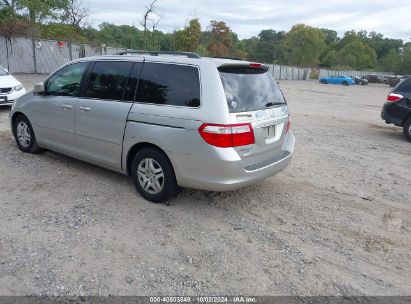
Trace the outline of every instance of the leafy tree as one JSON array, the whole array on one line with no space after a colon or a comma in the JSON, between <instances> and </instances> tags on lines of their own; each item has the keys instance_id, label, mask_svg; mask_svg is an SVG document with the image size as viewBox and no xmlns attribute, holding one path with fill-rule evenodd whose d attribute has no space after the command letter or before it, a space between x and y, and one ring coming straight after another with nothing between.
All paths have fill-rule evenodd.
<instances>
[{"instance_id":1,"label":"leafy tree","mask_svg":"<svg viewBox=\"0 0 411 304\"><path fill-rule=\"evenodd\" d=\"M2 15L0 19L0 31L7 36L22 34L26 35L43 34L48 34L48 30L41 27L48 24L55 24L52 26L57 27L57 24L61 24L61 31L67 33L68 27L64 24L69 24L70 26L79 30L84 25L88 15L88 11L83 5L82 0L0 0L0 15Z\"/></svg>"},{"instance_id":2,"label":"leafy tree","mask_svg":"<svg viewBox=\"0 0 411 304\"><path fill-rule=\"evenodd\" d=\"M397 70L398 73L406 75L411 75L411 43L406 43L404 46L402 55L401 57L399 66Z\"/></svg>"},{"instance_id":3,"label":"leafy tree","mask_svg":"<svg viewBox=\"0 0 411 304\"><path fill-rule=\"evenodd\" d=\"M387 54L379 60L379 66L380 64L382 70L385 71L397 71L399 67L400 59L401 59L400 54L394 49L392 49L388 51L388 54Z\"/></svg>"},{"instance_id":4,"label":"leafy tree","mask_svg":"<svg viewBox=\"0 0 411 304\"><path fill-rule=\"evenodd\" d=\"M284 44L286 48L286 52L285 59L289 64L301 66L316 66L319 62L319 57L321 53L325 48L325 37L324 33L320 30L303 24L299 24L292 27L292 28L289 32L285 34L284 40Z\"/></svg>"},{"instance_id":5,"label":"leafy tree","mask_svg":"<svg viewBox=\"0 0 411 304\"><path fill-rule=\"evenodd\" d=\"M277 61L282 56L284 51L284 47L282 43L285 33L284 31L277 32L273 30L262 30L258 36L259 37L253 37L245 40L245 48L248 54L249 59L255 61L260 61L268 63L272 63Z\"/></svg>"},{"instance_id":6,"label":"leafy tree","mask_svg":"<svg viewBox=\"0 0 411 304\"><path fill-rule=\"evenodd\" d=\"M336 31L328 29L322 28L321 31L325 36L325 42L327 46L330 45L337 43L339 40L338 34Z\"/></svg>"},{"instance_id":7,"label":"leafy tree","mask_svg":"<svg viewBox=\"0 0 411 304\"><path fill-rule=\"evenodd\" d=\"M197 17L189 21L189 25L182 30L175 33L175 37L176 49L184 51L195 52L199 46L201 34L201 26Z\"/></svg>"},{"instance_id":8,"label":"leafy tree","mask_svg":"<svg viewBox=\"0 0 411 304\"><path fill-rule=\"evenodd\" d=\"M337 63L337 52L335 50L330 50L322 61L323 65L324 65L328 67L332 67L336 65Z\"/></svg>"},{"instance_id":9,"label":"leafy tree","mask_svg":"<svg viewBox=\"0 0 411 304\"><path fill-rule=\"evenodd\" d=\"M214 20L210 22L210 38L209 42L208 49L211 55L217 57L225 56L229 56L233 43L233 41L230 28L226 24L225 22L221 21L214 21Z\"/></svg>"},{"instance_id":10,"label":"leafy tree","mask_svg":"<svg viewBox=\"0 0 411 304\"><path fill-rule=\"evenodd\" d=\"M375 66L377 61L377 56L375 50L366 44L359 41L354 41L347 44L338 52L337 57L337 61L338 65L350 66L351 68L358 69L371 68Z\"/></svg>"},{"instance_id":11,"label":"leafy tree","mask_svg":"<svg viewBox=\"0 0 411 304\"><path fill-rule=\"evenodd\" d=\"M30 27L28 23L25 18L17 14L14 9L13 5L5 5L4 3L0 7L0 35L4 36L9 37L17 35L30 35ZM0 4L2 4L1 0L0 0Z\"/></svg>"},{"instance_id":12,"label":"leafy tree","mask_svg":"<svg viewBox=\"0 0 411 304\"><path fill-rule=\"evenodd\" d=\"M28 20L32 23L37 23L45 21L56 20L60 17L64 9L68 4L68 0L35 0L37 1L29 0L14 0L10 1L15 11L22 14L24 16L28 17Z\"/></svg>"}]
</instances>

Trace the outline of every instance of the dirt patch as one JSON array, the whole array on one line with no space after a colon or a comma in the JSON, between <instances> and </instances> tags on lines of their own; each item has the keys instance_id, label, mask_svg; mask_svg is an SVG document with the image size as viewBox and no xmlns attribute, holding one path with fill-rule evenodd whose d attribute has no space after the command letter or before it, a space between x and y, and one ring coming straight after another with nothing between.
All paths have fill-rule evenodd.
<instances>
[{"instance_id":1,"label":"dirt patch","mask_svg":"<svg viewBox=\"0 0 411 304\"><path fill-rule=\"evenodd\" d=\"M397 131L398 129L398 127L383 125L372 124L368 124L368 127L376 129L388 130L393 131Z\"/></svg>"}]
</instances>

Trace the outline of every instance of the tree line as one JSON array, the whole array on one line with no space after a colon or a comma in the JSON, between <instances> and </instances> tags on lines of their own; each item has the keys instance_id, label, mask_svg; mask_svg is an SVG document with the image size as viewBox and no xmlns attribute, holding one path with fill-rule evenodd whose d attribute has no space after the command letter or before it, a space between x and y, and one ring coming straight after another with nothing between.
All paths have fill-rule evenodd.
<instances>
[{"instance_id":1,"label":"tree line","mask_svg":"<svg viewBox=\"0 0 411 304\"><path fill-rule=\"evenodd\" d=\"M66 40L81 43L138 49L168 51L183 51L196 52L203 56L228 57L237 57L254 61L306 67L320 67L345 70L351 69L360 70L368 69L378 71L389 71L401 74L411 74L411 43L398 39L387 38L378 32L356 31L348 31L340 38L336 31L302 24L295 25L288 31L277 31L273 29L264 29L256 36L242 40L225 22L212 20L206 28L202 28L198 18L191 18L182 28L175 27L173 31L166 33L157 29L162 17L157 6L157 0L153 0L147 5L138 25L115 25L104 21L96 29L88 24L89 9L79 0L0 0L0 36L30 36L38 38Z\"/></svg>"}]
</instances>

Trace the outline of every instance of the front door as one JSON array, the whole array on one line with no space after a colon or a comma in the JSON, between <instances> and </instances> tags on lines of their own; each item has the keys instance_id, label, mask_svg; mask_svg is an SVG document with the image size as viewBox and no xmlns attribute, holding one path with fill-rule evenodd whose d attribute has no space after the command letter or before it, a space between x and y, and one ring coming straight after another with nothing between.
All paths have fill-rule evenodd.
<instances>
[{"instance_id":1,"label":"front door","mask_svg":"<svg viewBox=\"0 0 411 304\"><path fill-rule=\"evenodd\" d=\"M40 145L49 146L63 152L76 153L76 144L74 136L75 112L78 102L78 95L80 84L88 63L84 62L80 62L65 67L56 73L47 81L44 95L35 97L40 101L37 103L33 103L33 120L36 130L37 139Z\"/></svg>"}]
</instances>

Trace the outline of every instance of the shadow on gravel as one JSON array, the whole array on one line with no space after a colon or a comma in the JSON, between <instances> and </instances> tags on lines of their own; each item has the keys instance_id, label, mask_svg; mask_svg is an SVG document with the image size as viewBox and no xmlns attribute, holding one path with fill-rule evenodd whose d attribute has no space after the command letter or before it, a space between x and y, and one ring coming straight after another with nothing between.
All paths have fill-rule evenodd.
<instances>
[{"instance_id":1,"label":"shadow on gravel","mask_svg":"<svg viewBox=\"0 0 411 304\"><path fill-rule=\"evenodd\" d=\"M390 139L397 140L402 142L406 142L407 141L403 134L402 129L403 128L393 126L383 125L372 124L368 124L369 128L374 130L376 135L378 135L384 138L389 140Z\"/></svg>"}]
</instances>

